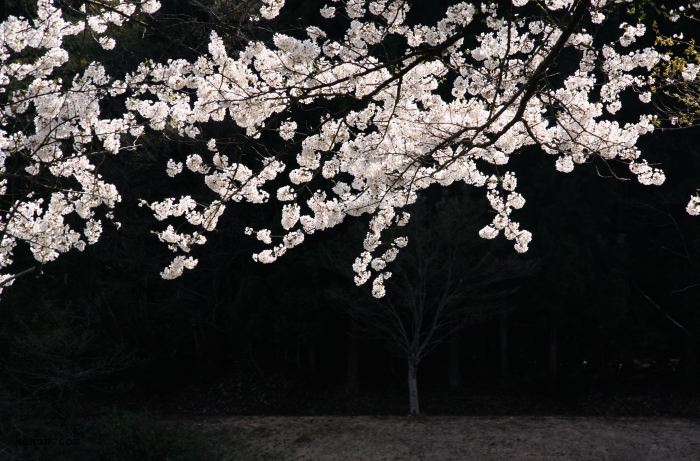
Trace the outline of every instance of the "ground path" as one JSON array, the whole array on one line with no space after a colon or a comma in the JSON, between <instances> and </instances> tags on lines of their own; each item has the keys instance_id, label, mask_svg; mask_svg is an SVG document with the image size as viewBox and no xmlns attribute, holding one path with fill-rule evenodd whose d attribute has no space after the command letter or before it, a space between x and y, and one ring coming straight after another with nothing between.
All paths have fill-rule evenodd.
<instances>
[{"instance_id":1,"label":"ground path","mask_svg":"<svg viewBox=\"0 0 700 461\"><path fill-rule=\"evenodd\" d=\"M339 460L470 460L481 461L528 460L537 461L592 460L639 461L650 460L700 461L700 420L655 418L527 417L429 417L413 418L356 416L352 417L228 417L194 420L186 424L205 438L222 460Z\"/></svg>"}]
</instances>

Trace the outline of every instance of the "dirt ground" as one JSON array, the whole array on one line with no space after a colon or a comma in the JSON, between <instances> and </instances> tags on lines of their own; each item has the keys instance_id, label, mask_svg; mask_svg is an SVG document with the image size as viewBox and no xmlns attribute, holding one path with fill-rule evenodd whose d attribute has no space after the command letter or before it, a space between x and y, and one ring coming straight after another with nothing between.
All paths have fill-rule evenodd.
<instances>
[{"instance_id":1,"label":"dirt ground","mask_svg":"<svg viewBox=\"0 0 700 461\"><path fill-rule=\"evenodd\" d=\"M191 422L192 428L211 442L212 448L221 460L462 460L495 461L512 460L555 461L566 460L627 460L634 461L653 460L700 461L700 420L645 418L497 417L428 417L414 418L368 417L242 417L210 418Z\"/></svg>"}]
</instances>

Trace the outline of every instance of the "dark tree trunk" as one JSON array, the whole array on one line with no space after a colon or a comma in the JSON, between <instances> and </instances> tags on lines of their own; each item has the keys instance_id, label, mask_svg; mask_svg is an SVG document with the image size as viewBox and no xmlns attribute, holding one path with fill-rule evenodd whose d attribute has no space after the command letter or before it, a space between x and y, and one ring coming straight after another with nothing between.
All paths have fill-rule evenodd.
<instances>
[{"instance_id":1,"label":"dark tree trunk","mask_svg":"<svg viewBox=\"0 0 700 461\"><path fill-rule=\"evenodd\" d=\"M351 328L350 334L348 336L346 350L347 358L346 381L345 392L350 395L356 395L359 391L359 366L357 340L354 334L354 330Z\"/></svg>"},{"instance_id":2,"label":"dark tree trunk","mask_svg":"<svg viewBox=\"0 0 700 461\"><path fill-rule=\"evenodd\" d=\"M479 370L478 371L480 382L483 383L488 382L489 376L488 343L489 338L486 326L481 323L481 327L477 329L477 355L478 353L477 361Z\"/></svg>"},{"instance_id":3,"label":"dark tree trunk","mask_svg":"<svg viewBox=\"0 0 700 461\"><path fill-rule=\"evenodd\" d=\"M609 378L609 373L607 361L608 360L607 353L606 341L601 328L598 328L598 337L600 338L598 342L598 363L597 365L598 373L603 375L605 378Z\"/></svg>"},{"instance_id":4,"label":"dark tree trunk","mask_svg":"<svg viewBox=\"0 0 700 461\"><path fill-rule=\"evenodd\" d=\"M558 327L556 317L553 311L550 312L549 327L549 344L548 359L549 381L550 387L555 387L558 379Z\"/></svg>"},{"instance_id":5,"label":"dark tree trunk","mask_svg":"<svg viewBox=\"0 0 700 461\"><path fill-rule=\"evenodd\" d=\"M316 342L311 338L307 347L307 359L309 374L312 382L316 383L317 373L317 359Z\"/></svg>"},{"instance_id":6,"label":"dark tree trunk","mask_svg":"<svg viewBox=\"0 0 700 461\"><path fill-rule=\"evenodd\" d=\"M461 371L461 358L460 335L456 333L449 337L448 350L448 384L450 388L459 388L462 382Z\"/></svg>"},{"instance_id":7,"label":"dark tree trunk","mask_svg":"<svg viewBox=\"0 0 700 461\"><path fill-rule=\"evenodd\" d=\"M413 416L420 414L419 400L417 380L417 361L413 358L409 357L407 362L408 366L408 374L407 378L408 382L409 398L409 414Z\"/></svg>"},{"instance_id":8,"label":"dark tree trunk","mask_svg":"<svg viewBox=\"0 0 700 461\"><path fill-rule=\"evenodd\" d=\"M698 341L695 336L688 335L686 338L686 345L685 356L683 359L683 368L685 388L689 391L696 392L700 381L700 372L699 368L700 362L699 346Z\"/></svg>"},{"instance_id":9,"label":"dark tree trunk","mask_svg":"<svg viewBox=\"0 0 700 461\"><path fill-rule=\"evenodd\" d=\"M508 313L504 312L500 314L499 323L499 336L500 368L500 386L504 389L510 387L510 368L509 357L508 334Z\"/></svg>"},{"instance_id":10,"label":"dark tree trunk","mask_svg":"<svg viewBox=\"0 0 700 461\"><path fill-rule=\"evenodd\" d=\"M195 357L200 358L202 357L202 347L201 340L202 336L201 317L201 313L198 311L193 311L191 316L192 334L194 354Z\"/></svg>"}]
</instances>

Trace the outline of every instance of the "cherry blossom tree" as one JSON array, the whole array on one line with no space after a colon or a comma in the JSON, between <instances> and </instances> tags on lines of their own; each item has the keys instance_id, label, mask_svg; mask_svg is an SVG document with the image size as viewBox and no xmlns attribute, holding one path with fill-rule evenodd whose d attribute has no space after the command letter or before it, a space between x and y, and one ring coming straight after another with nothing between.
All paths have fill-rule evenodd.
<instances>
[{"instance_id":1,"label":"cherry blossom tree","mask_svg":"<svg viewBox=\"0 0 700 461\"><path fill-rule=\"evenodd\" d=\"M164 190L162 199L143 203L163 225L155 233L175 254L161 275L168 280L197 265L192 248L205 243L207 234L217 229L218 219L233 202L279 202L280 223L268 229L245 229L266 246L252 257L261 263L271 263L312 234L331 228L350 218L370 215L366 237L353 267L358 286L370 282L374 296L383 297L393 258L406 243L405 237L387 238L387 229L407 225L411 215L404 210L429 187L464 183L484 190L494 214L478 234L488 240L503 234L519 253L526 251L532 237L512 216L526 201L517 190L517 172L508 167L511 159L533 145L552 158L557 170L566 173L594 159L625 164L643 185L659 185L666 179L662 170L644 160L637 141L659 125L655 103L659 67L670 58L655 47L644 24L621 22L633 2L617 0L517 0L495 3L454 2L433 25L411 16L412 2L404 0L331 0L320 8L317 22L304 28L282 29L285 0L263 0L259 13L249 19L263 31L241 49L229 49L216 31L212 31L207 53L194 60L145 61L127 75L112 77L95 61L67 80L58 77L69 56L63 42L78 36L96 40L107 52L117 45L109 31L159 10L157 0L87 0L74 8L72 3L38 0L35 18L9 17L0 24L0 93L4 108L0 118L0 169L3 206L0 216L0 268L6 281L14 278L13 255L18 244L27 245L38 262L47 262L70 250L96 242L120 197L118 190L99 175L95 156L135 149L140 135L162 133L191 142L192 152L184 158L170 158L163 167L168 176L189 175L201 177L205 191L173 196ZM697 82L696 65L688 63L681 73L664 75L665 82ZM698 4L690 3L669 13L672 19L694 10ZM692 215L700 211L700 198L694 196L687 208ZM623 102L635 116L623 123ZM104 111L108 102L122 111Z\"/></svg>"}]
</instances>

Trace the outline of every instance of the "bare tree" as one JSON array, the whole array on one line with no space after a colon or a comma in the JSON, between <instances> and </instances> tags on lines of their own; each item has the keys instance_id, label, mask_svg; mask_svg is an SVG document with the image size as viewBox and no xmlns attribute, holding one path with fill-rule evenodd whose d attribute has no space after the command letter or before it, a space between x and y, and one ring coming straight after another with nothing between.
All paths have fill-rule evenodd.
<instances>
[{"instance_id":1,"label":"bare tree","mask_svg":"<svg viewBox=\"0 0 700 461\"><path fill-rule=\"evenodd\" d=\"M410 415L420 414L418 383L418 369L424 357L436 346L468 324L492 317L507 309L506 298L516 291L519 280L533 271L535 263L530 259L514 255L506 250L478 238L474 229L482 219L478 205L467 197L442 198L431 206L429 201L421 201L412 211L414 224L408 235L411 243L400 255L392 269L393 274L385 297L378 299L371 297L364 291L357 297L344 294L344 305L359 331L378 337L406 361Z\"/></svg>"}]
</instances>

